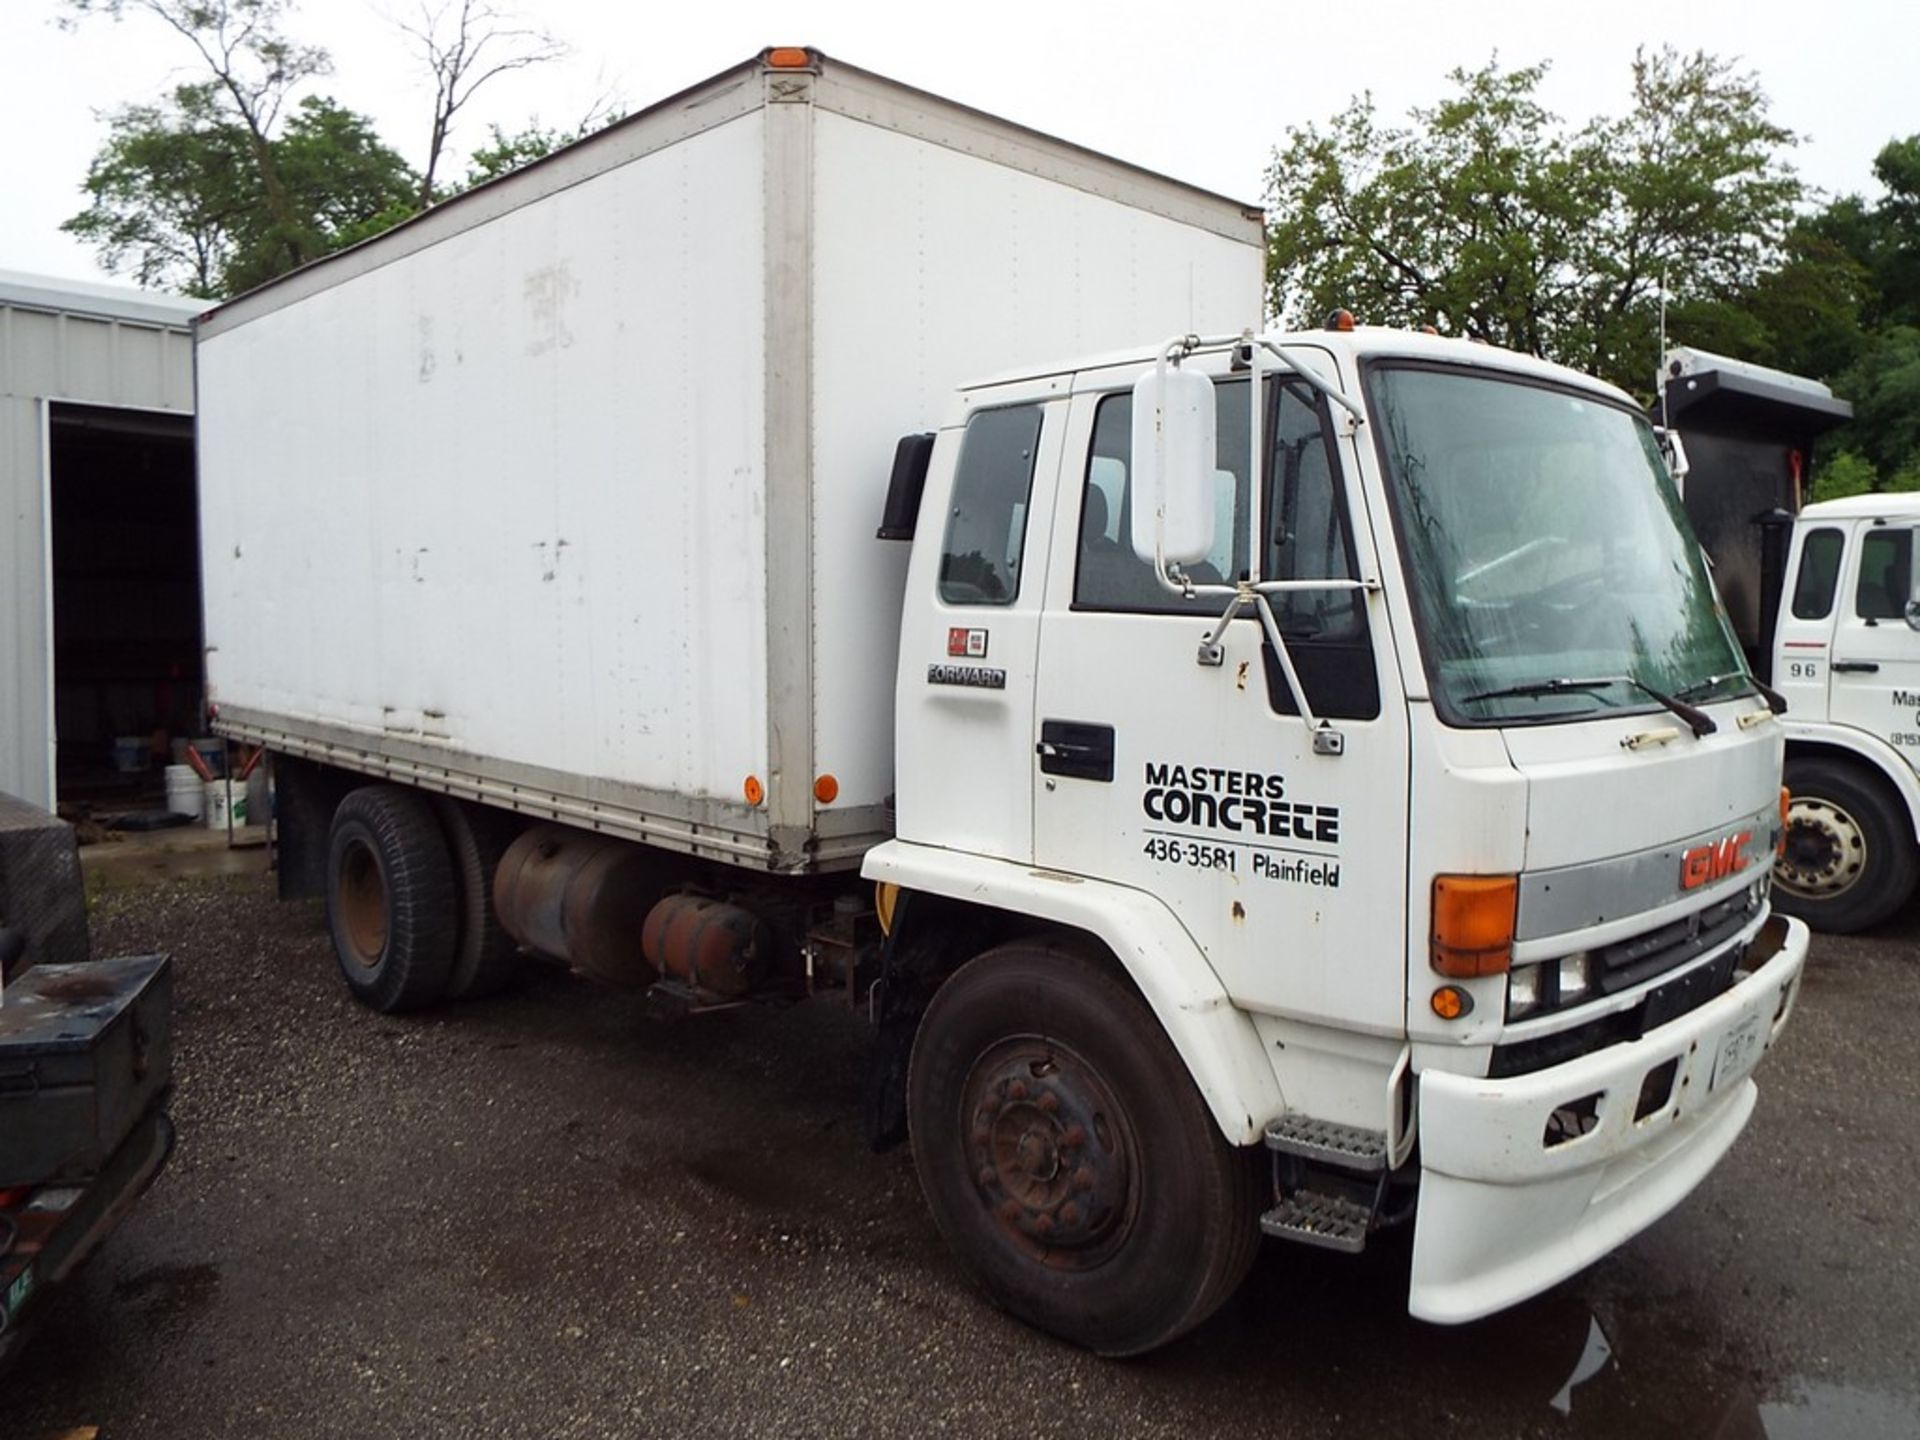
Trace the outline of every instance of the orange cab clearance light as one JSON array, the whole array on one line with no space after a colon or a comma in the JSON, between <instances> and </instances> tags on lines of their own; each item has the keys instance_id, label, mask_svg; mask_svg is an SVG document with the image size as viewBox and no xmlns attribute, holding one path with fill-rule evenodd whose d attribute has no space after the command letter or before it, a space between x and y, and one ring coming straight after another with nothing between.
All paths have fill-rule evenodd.
<instances>
[{"instance_id":1,"label":"orange cab clearance light","mask_svg":"<svg viewBox=\"0 0 1920 1440\"><path fill-rule=\"evenodd\" d=\"M1453 978L1470 978L1504 973L1510 965L1517 907L1518 877L1511 875L1439 875L1433 880L1430 960L1433 970Z\"/></svg>"},{"instance_id":2,"label":"orange cab clearance light","mask_svg":"<svg viewBox=\"0 0 1920 1440\"><path fill-rule=\"evenodd\" d=\"M766 52L765 63L770 69L804 69L812 66L813 58L811 52L804 47L773 47Z\"/></svg>"}]
</instances>

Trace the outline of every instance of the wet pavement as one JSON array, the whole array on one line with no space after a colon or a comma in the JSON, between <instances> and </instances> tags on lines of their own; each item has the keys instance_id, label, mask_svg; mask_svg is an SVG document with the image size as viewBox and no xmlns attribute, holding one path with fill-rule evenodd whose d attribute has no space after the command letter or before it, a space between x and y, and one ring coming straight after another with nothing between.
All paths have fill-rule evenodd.
<instances>
[{"instance_id":1,"label":"wet pavement","mask_svg":"<svg viewBox=\"0 0 1920 1440\"><path fill-rule=\"evenodd\" d=\"M96 954L170 948L178 959L178 1146L172 1166L103 1253L50 1308L45 1328L0 1389L0 1440L23 1440L98 1425L101 1440L148 1437L1090 1435L1699 1437L1784 1440L1920 1436L1920 1226L1916 1225L1920 915L1863 940L1819 940L1797 1020L1763 1068L1757 1116L1729 1159L1681 1209L1621 1251L1534 1302L1467 1328L1431 1328L1405 1316L1405 1239L1352 1258L1269 1243L1242 1293L1208 1326L1144 1361L1106 1363L1024 1329L966 1291L923 1209L906 1153L870 1154L856 1125L862 1034L845 1011L821 1001L779 1013L733 1012L662 1028L643 1019L641 1001L541 968L515 994L402 1022L358 1010L336 980L316 905L276 906L261 876L118 889L96 902Z\"/></svg>"}]
</instances>

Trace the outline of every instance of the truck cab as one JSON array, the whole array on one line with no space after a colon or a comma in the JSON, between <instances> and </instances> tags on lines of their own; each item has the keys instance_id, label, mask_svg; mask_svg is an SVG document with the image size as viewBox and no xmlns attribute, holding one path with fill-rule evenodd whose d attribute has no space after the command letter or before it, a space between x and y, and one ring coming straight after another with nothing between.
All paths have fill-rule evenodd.
<instances>
[{"instance_id":1,"label":"truck cab","mask_svg":"<svg viewBox=\"0 0 1920 1440\"><path fill-rule=\"evenodd\" d=\"M1861 495L1807 505L1794 523L1786 594L1780 608L1772 659L1776 686L1790 703L1783 720L1788 740L1787 778L1793 796L1779 881L1819 925L1842 930L1861 929L1890 915L1911 896L1920 865L1915 846L1920 823L1920 590L1916 590L1916 545L1920 543L1920 494Z\"/></svg>"},{"instance_id":2,"label":"truck cab","mask_svg":"<svg viewBox=\"0 0 1920 1440\"><path fill-rule=\"evenodd\" d=\"M1771 914L1768 887L1781 827L1783 729L1724 621L1646 421L1622 393L1563 369L1476 344L1343 324L1323 332L1203 341L970 387L935 441L907 578L897 697L898 835L868 854L864 872L952 924L981 907L1014 916L932 999L915 1038L907 1105L923 1182L943 1229L993 1294L1051 1328L1046 1269L1096 1289L1119 1231L1176 1202L1199 1227L1230 1223L1207 1176L1211 1162L1130 1091L1148 1084L1063 994L1030 992L1047 947L1092 954L1158 1023L1228 1151L1255 1146L1272 1162L1259 1213L1265 1233L1351 1251L1409 1215L1415 1228L1410 1310L1436 1322L1466 1321L1527 1297L1593 1260L1679 1202L1733 1142L1754 1104L1749 1072L1789 1017L1806 948L1805 926ZM1111 1117L1105 1150L1069 1154L1032 1106L1036 1075L1061 1114ZM1053 1179L1064 1162L1113 1197L1104 1230ZM1165 452L1192 431L1205 455L1180 479ZM894 953L916 943L911 910L894 913ZM1188 379L1184 403L1156 384L1171 365Z\"/></svg>"}]
</instances>

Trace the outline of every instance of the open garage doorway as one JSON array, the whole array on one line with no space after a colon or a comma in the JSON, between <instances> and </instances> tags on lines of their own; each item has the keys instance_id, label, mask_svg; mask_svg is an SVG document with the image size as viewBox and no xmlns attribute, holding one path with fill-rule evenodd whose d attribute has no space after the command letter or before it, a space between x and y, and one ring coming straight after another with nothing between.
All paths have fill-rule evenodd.
<instances>
[{"instance_id":1,"label":"open garage doorway","mask_svg":"<svg viewBox=\"0 0 1920 1440\"><path fill-rule=\"evenodd\" d=\"M49 407L49 503L56 756L55 793L62 813L78 816L165 810L164 766L179 753L176 746L202 733L204 691L193 429L191 416L56 402Z\"/></svg>"}]
</instances>

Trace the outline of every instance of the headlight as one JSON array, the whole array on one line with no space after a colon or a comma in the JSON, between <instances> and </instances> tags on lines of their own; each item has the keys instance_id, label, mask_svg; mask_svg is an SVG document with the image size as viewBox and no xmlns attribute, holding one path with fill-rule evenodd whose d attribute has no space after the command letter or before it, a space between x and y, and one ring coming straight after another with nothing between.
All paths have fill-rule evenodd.
<instances>
[{"instance_id":1,"label":"headlight","mask_svg":"<svg viewBox=\"0 0 1920 1440\"><path fill-rule=\"evenodd\" d=\"M1510 971L1508 990L1508 1019L1517 1019L1537 1008L1541 1001L1541 966L1529 965Z\"/></svg>"},{"instance_id":2,"label":"headlight","mask_svg":"<svg viewBox=\"0 0 1920 1440\"><path fill-rule=\"evenodd\" d=\"M1590 987L1590 955L1586 952L1576 952L1562 958L1557 964L1558 1002L1563 1005L1572 1004L1584 998Z\"/></svg>"}]
</instances>

